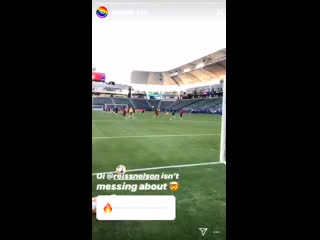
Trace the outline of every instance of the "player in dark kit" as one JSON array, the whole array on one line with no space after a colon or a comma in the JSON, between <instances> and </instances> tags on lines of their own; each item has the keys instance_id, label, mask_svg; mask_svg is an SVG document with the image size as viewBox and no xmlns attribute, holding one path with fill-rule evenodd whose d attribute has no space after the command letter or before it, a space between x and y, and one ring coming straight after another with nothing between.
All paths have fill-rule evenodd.
<instances>
[{"instance_id":1,"label":"player in dark kit","mask_svg":"<svg viewBox=\"0 0 320 240\"><path fill-rule=\"evenodd\" d=\"M118 107L115 108L115 112L118 116Z\"/></svg>"},{"instance_id":2,"label":"player in dark kit","mask_svg":"<svg viewBox=\"0 0 320 240\"><path fill-rule=\"evenodd\" d=\"M143 108L141 111L142 115L144 115L145 110Z\"/></svg>"},{"instance_id":3,"label":"player in dark kit","mask_svg":"<svg viewBox=\"0 0 320 240\"><path fill-rule=\"evenodd\" d=\"M175 116L176 110L173 110L172 113L172 117L169 119L171 120L175 119Z\"/></svg>"}]
</instances>

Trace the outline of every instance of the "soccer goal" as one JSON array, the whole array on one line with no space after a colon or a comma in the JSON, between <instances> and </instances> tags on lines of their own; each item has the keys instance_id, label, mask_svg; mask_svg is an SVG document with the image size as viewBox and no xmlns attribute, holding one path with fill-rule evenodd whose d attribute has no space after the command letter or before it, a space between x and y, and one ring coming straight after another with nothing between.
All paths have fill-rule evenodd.
<instances>
[{"instance_id":1,"label":"soccer goal","mask_svg":"<svg viewBox=\"0 0 320 240\"><path fill-rule=\"evenodd\" d=\"M222 109L221 126L221 134L220 151L220 162L226 164L226 79L224 79L223 88L223 92Z\"/></svg>"},{"instance_id":2,"label":"soccer goal","mask_svg":"<svg viewBox=\"0 0 320 240\"><path fill-rule=\"evenodd\" d=\"M92 105L92 110L95 111L104 111L104 105Z\"/></svg>"},{"instance_id":3,"label":"soccer goal","mask_svg":"<svg viewBox=\"0 0 320 240\"><path fill-rule=\"evenodd\" d=\"M110 111L111 112L115 111L116 108L118 108L118 111L122 111L123 108L127 108L126 109L128 108L128 104L105 104L105 107L106 111Z\"/></svg>"}]
</instances>

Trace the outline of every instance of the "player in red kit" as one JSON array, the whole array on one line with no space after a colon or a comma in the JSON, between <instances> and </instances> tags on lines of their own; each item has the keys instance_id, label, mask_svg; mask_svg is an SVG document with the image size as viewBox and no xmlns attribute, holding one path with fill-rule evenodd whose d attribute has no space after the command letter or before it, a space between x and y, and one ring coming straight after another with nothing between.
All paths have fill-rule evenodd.
<instances>
[{"instance_id":1,"label":"player in red kit","mask_svg":"<svg viewBox=\"0 0 320 240\"><path fill-rule=\"evenodd\" d=\"M183 108L181 108L180 111L180 118L182 121L182 119L184 112Z\"/></svg>"},{"instance_id":2,"label":"player in red kit","mask_svg":"<svg viewBox=\"0 0 320 240\"><path fill-rule=\"evenodd\" d=\"M127 111L125 107L123 109L123 117L126 118L126 115Z\"/></svg>"}]
</instances>

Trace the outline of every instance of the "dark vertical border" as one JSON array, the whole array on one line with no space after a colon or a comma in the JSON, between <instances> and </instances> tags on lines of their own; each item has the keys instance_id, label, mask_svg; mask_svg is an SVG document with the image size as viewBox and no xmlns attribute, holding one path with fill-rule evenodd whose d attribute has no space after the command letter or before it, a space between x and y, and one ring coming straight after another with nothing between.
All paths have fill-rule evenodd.
<instances>
[{"instance_id":1,"label":"dark vertical border","mask_svg":"<svg viewBox=\"0 0 320 240\"><path fill-rule=\"evenodd\" d=\"M2 70L2 103L6 103L3 109L3 125L6 131L2 131L2 170L3 182L2 194L6 202L2 212L5 224L2 238L23 239L91 239L91 167L91 150L92 146L91 123L91 97L92 5L90 1L78 2L72 1L56 2L50 1L40 3L22 2L18 4L10 4L2 7L8 15L3 22L2 36L7 36L1 41L6 50L2 55L4 64Z\"/></svg>"},{"instance_id":2,"label":"dark vertical border","mask_svg":"<svg viewBox=\"0 0 320 240\"><path fill-rule=\"evenodd\" d=\"M284 209L286 205L282 199L286 188L281 181L289 172L280 167L287 160L282 151L287 142L281 137L289 122L282 122L283 114L288 105L283 105L281 101L285 97L285 90L280 87L287 77L278 75L279 70L282 70L286 60L282 55L285 45L280 41L282 36L275 32L280 24L280 20L274 18L275 11L270 10L274 7L278 8L277 4L266 5L255 2L232 1L228 0L227 5L227 239L273 239L279 237L279 231L283 231L286 220L280 221L284 216Z\"/></svg>"}]
</instances>

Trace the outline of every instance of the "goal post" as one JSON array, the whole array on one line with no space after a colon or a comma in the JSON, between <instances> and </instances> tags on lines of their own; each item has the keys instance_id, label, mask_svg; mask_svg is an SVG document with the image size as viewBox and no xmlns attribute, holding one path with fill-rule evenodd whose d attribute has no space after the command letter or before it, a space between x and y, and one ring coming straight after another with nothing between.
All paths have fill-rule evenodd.
<instances>
[{"instance_id":1,"label":"goal post","mask_svg":"<svg viewBox=\"0 0 320 240\"><path fill-rule=\"evenodd\" d=\"M107 112L109 108L111 110L109 111L114 111L115 108L118 108L118 111L120 111L124 108L128 109L126 108L128 108L128 104L105 104L104 107L105 105L105 109Z\"/></svg>"},{"instance_id":2,"label":"goal post","mask_svg":"<svg viewBox=\"0 0 320 240\"><path fill-rule=\"evenodd\" d=\"M226 164L226 79L224 79L223 86L223 91L222 108L221 126L221 134L220 151L220 162Z\"/></svg>"}]
</instances>

